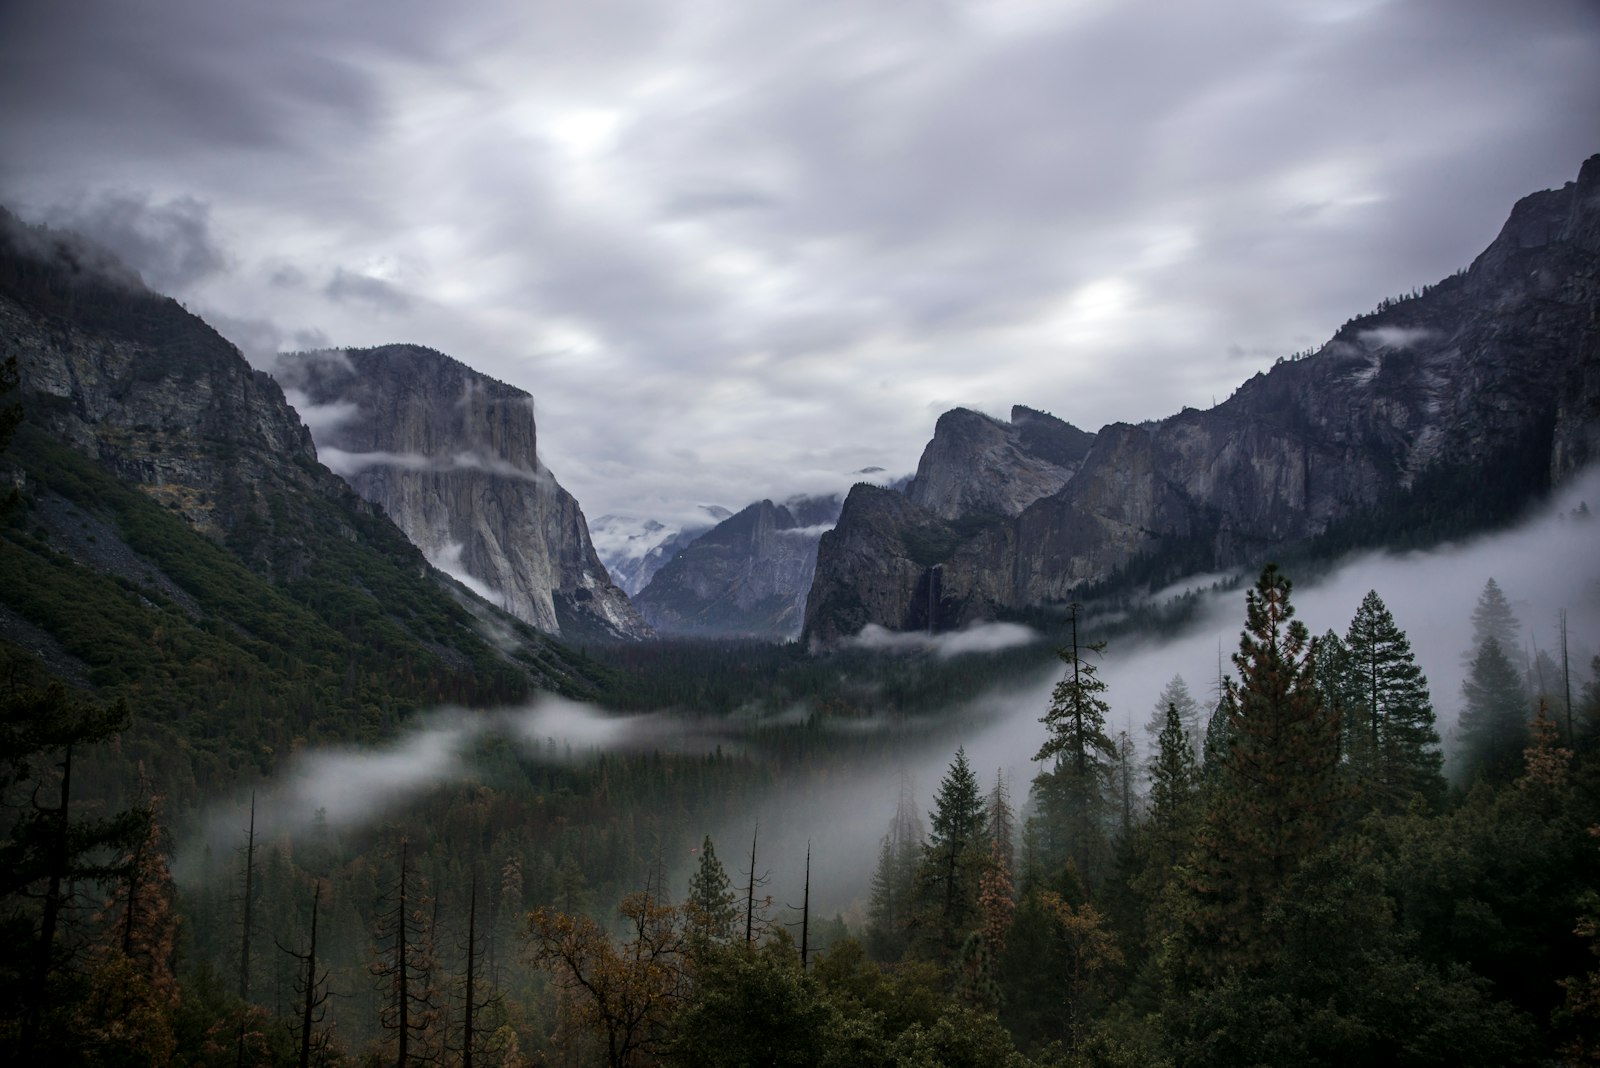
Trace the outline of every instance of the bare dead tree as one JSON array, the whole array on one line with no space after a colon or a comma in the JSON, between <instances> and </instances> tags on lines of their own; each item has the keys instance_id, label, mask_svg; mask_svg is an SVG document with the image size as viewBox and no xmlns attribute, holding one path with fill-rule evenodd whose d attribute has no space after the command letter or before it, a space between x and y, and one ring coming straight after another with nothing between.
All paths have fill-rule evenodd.
<instances>
[{"instance_id":1,"label":"bare dead tree","mask_svg":"<svg viewBox=\"0 0 1600 1068\"><path fill-rule=\"evenodd\" d=\"M319 976L317 955L321 884L319 879L314 885L308 950L302 953L279 944L278 948L297 961L302 971L298 971L293 986L300 1003L299 1038L299 1068L310 1068L314 1054L319 1064L325 1060L331 1043L328 1032L314 1030L326 1018L326 1005L332 995L327 986L328 974L325 968Z\"/></svg>"},{"instance_id":2,"label":"bare dead tree","mask_svg":"<svg viewBox=\"0 0 1600 1068\"><path fill-rule=\"evenodd\" d=\"M433 991L432 917L427 896L421 892L410 866L407 839L401 838L398 879L387 899L390 907L379 915L376 934L378 943L377 954L369 969L388 993L380 1018L381 1027L395 1035L397 1068L407 1068L414 1058L413 1041L421 1042L434 1034L438 1013Z\"/></svg>"},{"instance_id":3,"label":"bare dead tree","mask_svg":"<svg viewBox=\"0 0 1600 1068\"><path fill-rule=\"evenodd\" d=\"M757 901L755 894L757 889L765 886L770 878L770 871L756 875L756 849L759 824L753 829L750 859L750 866L747 872L746 941L747 946L753 945L756 929ZM764 898L763 905L770 903L770 898Z\"/></svg>"},{"instance_id":4,"label":"bare dead tree","mask_svg":"<svg viewBox=\"0 0 1600 1068\"><path fill-rule=\"evenodd\" d=\"M465 966L461 989L461 1035L459 1048L452 1050L460 1054L462 1068L471 1068L479 1054L493 1056L492 1043L485 1040L482 1018L484 1014L499 1007L504 999L492 982L485 983L480 963L486 952L484 940L480 938L476 919L479 878L478 868L473 867L464 950Z\"/></svg>"},{"instance_id":5,"label":"bare dead tree","mask_svg":"<svg viewBox=\"0 0 1600 1068\"><path fill-rule=\"evenodd\" d=\"M811 852L811 847L808 840L806 860L802 910L800 954L803 972L806 968L808 963L809 907L809 891Z\"/></svg>"},{"instance_id":6,"label":"bare dead tree","mask_svg":"<svg viewBox=\"0 0 1600 1068\"><path fill-rule=\"evenodd\" d=\"M809 910L809 884L811 853L811 845L808 840L805 869L804 889L802 903L798 910L791 904L787 906L790 910L800 911L801 919L796 923L785 924L789 927L799 926L801 930L799 952L803 970L807 968L808 956Z\"/></svg>"},{"instance_id":7,"label":"bare dead tree","mask_svg":"<svg viewBox=\"0 0 1600 1068\"><path fill-rule=\"evenodd\" d=\"M1562 608L1559 615L1562 652L1562 663L1567 741L1569 745L1573 744L1575 737L1572 713L1571 683L1567 620L1567 610Z\"/></svg>"},{"instance_id":8,"label":"bare dead tree","mask_svg":"<svg viewBox=\"0 0 1600 1068\"><path fill-rule=\"evenodd\" d=\"M249 1004L251 936L253 927L254 869L255 843L255 792L252 790L249 824L244 852L244 884L242 901L240 957L237 990L240 1001ZM237 1042L236 1064L242 1068L246 1060L247 1036L250 1017L246 1011L241 1016Z\"/></svg>"}]
</instances>

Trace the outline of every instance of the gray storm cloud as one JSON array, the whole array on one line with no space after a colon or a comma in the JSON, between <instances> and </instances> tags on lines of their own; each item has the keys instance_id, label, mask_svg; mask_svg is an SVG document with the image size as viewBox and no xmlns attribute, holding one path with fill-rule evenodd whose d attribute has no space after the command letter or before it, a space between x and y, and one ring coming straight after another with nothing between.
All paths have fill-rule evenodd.
<instances>
[{"instance_id":1,"label":"gray storm cloud","mask_svg":"<svg viewBox=\"0 0 1600 1068\"><path fill-rule=\"evenodd\" d=\"M313 404L302 390L286 386L283 391L287 401L295 410L302 421L315 435L333 429L346 423L359 414L359 406L353 401L338 401L327 404ZM325 456L322 461L332 468Z\"/></svg>"},{"instance_id":2,"label":"gray storm cloud","mask_svg":"<svg viewBox=\"0 0 1600 1068\"><path fill-rule=\"evenodd\" d=\"M384 279L338 267L321 292L336 302L358 302L383 311L399 313L407 311L411 304L410 298L394 284Z\"/></svg>"},{"instance_id":3,"label":"gray storm cloud","mask_svg":"<svg viewBox=\"0 0 1600 1068\"><path fill-rule=\"evenodd\" d=\"M51 226L88 234L136 270L150 287L162 292L181 290L224 270L228 260L211 226L211 206L192 196L177 196L163 203L153 203L148 194L119 191L102 191L55 207L45 218Z\"/></svg>"},{"instance_id":4,"label":"gray storm cloud","mask_svg":"<svg viewBox=\"0 0 1600 1068\"><path fill-rule=\"evenodd\" d=\"M1276 357L1321 344L1350 315L1458 269L1486 245L1517 196L1567 180L1596 145L1590 102L1600 96L1600 10L1586 0L1483 2L1124 4L717 4L623 0L538 8L494 0L458 11L404 2L376 21L357 7L302 3L227 9L195 0L86 4L0 4L0 152L0 197L31 219L64 218L121 247L190 307L204 310L260 364L273 340L315 335L346 345L423 342L540 397L540 447L586 510L682 521L690 502L774 500L868 465L911 471L938 413L958 404L999 411L1021 401L1090 428L1203 406Z\"/></svg>"}]
</instances>

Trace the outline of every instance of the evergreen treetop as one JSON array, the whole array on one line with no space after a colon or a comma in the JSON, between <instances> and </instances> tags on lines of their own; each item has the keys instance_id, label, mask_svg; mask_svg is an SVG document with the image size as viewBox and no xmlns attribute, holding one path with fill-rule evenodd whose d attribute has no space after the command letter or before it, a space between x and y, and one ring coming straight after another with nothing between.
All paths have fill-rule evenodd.
<instances>
[{"instance_id":1,"label":"evergreen treetop","mask_svg":"<svg viewBox=\"0 0 1600 1068\"><path fill-rule=\"evenodd\" d=\"M738 899L731 885L730 879L716 855L712 838L706 834L699 850L698 866L691 878L685 906L689 922L691 940L702 943L725 942L731 940L738 913Z\"/></svg>"},{"instance_id":2,"label":"evergreen treetop","mask_svg":"<svg viewBox=\"0 0 1600 1068\"><path fill-rule=\"evenodd\" d=\"M1345 684L1341 689L1349 701L1342 709L1350 754L1366 754L1360 778L1394 807L1401 807L1405 798L1415 795L1436 799L1443 794L1442 756L1426 679L1417 665L1407 638L1376 591L1369 591L1353 618L1343 644Z\"/></svg>"},{"instance_id":3,"label":"evergreen treetop","mask_svg":"<svg viewBox=\"0 0 1600 1068\"><path fill-rule=\"evenodd\" d=\"M985 823L984 798L962 747L958 747L954 760L935 794L935 808L929 815L930 824L929 847L936 849L952 848L961 849L978 840L983 834Z\"/></svg>"},{"instance_id":4,"label":"evergreen treetop","mask_svg":"<svg viewBox=\"0 0 1600 1068\"><path fill-rule=\"evenodd\" d=\"M1067 664L1067 670L1052 692L1051 706L1041 721L1050 733L1033 759L1038 760L1054 759L1058 768L1067 764L1080 778L1094 769L1108 767L1115 755L1115 746L1106 731L1106 717L1110 709L1103 697L1107 685L1098 676L1095 665L1083 656L1085 651L1101 655L1106 647L1103 641L1080 647L1077 637L1076 610L1074 605L1071 644L1058 651L1058 657Z\"/></svg>"},{"instance_id":5,"label":"evergreen treetop","mask_svg":"<svg viewBox=\"0 0 1600 1068\"><path fill-rule=\"evenodd\" d=\"M1520 624L1502 590L1492 576L1486 582L1472 613L1473 635L1471 648L1463 655L1463 663L1470 665L1485 642L1493 637L1508 658L1518 659Z\"/></svg>"}]
</instances>

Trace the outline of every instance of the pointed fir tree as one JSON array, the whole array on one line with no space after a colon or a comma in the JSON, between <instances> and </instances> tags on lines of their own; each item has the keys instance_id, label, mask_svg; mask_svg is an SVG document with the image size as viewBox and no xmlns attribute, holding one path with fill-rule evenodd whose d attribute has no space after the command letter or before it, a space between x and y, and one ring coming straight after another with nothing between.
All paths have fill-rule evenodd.
<instances>
[{"instance_id":1,"label":"pointed fir tree","mask_svg":"<svg viewBox=\"0 0 1600 1068\"><path fill-rule=\"evenodd\" d=\"M909 931L916 898L916 877L923 848L923 827L908 785L902 778L900 794L889 831L881 841L878 865L873 874L869 898L865 936L865 946L875 959L885 962L899 961L904 955L909 945Z\"/></svg>"},{"instance_id":2,"label":"pointed fir tree","mask_svg":"<svg viewBox=\"0 0 1600 1068\"><path fill-rule=\"evenodd\" d=\"M1208 720L1205 733L1200 777L1203 784L1210 786L1220 782L1224 765L1232 748L1234 737L1233 725L1236 708L1233 697L1224 680L1224 688Z\"/></svg>"},{"instance_id":3,"label":"pointed fir tree","mask_svg":"<svg viewBox=\"0 0 1600 1068\"><path fill-rule=\"evenodd\" d=\"M1443 797L1442 756L1427 682L1416 662L1409 642L1376 591L1368 591L1351 623L1343 644L1346 703L1340 708L1349 752L1368 755L1359 782L1365 792L1388 811L1402 811L1410 798L1419 796L1435 803Z\"/></svg>"},{"instance_id":4,"label":"pointed fir tree","mask_svg":"<svg viewBox=\"0 0 1600 1068\"><path fill-rule=\"evenodd\" d=\"M1520 636L1521 625L1504 594L1493 577L1487 580L1472 613L1473 635L1471 647L1462 655L1462 665L1470 669L1484 643L1492 637L1499 645L1503 655L1518 665L1524 658L1521 653Z\"/></svg>"},{"instance_id":5,"label":"pointed fir tree","mask_svg":"<svg viewBox=\"0 0 1600 1068\"><path fill-rule=\"evenodd\" d=\"M1199 818L1201 773L1180 714L1175 705L1169 705L1166 722L1156 741L1156 749L1148 768L1149 788L1149 817L1134 840L1138 870L1132 881L1133 889L1146 904L1160 899L1192 844Z\"/></svg>"},{"instance_id":6,"label":"pointed fir tree","mask_svg":"<svg viewBox=\"0 0 1600 1068\"><path fill-rule=\"evenodd\" d=\"M1350 770L1351 776L1356 779L1368 777L1376 762L1376 749L1367 745L1367 737L1361 728L1364 722L1360 716L1351 715L1349 711L1359 705L1359 688L1350 648L1335 630L1329 629L1319 639L1316 664L1318 685L1328 706L1338 712L1341 720L1340 759Z\"/></svg>"},{"instance_id":7,"label":"pointed fir tree","mask_svg":"<svg viewBox=\"0 0 1600 1068\"><path fill-rule=\"evenodd\" d=\"M1164 687L1144 728L1153 761L1159 738L1166 725L1169 706L1176 707L1187 738L1190 742L1194 754L1199 755L1203 750L1205 726L1202 722L1200 706L1189 690L1183 676L1175 674Z\"/></svg>"},{"instance_id":8,"label":"pointed fir tree","mask_svg":"<svg viewBox=\"0 0 1600 1068\"><path fill-rule=\"evenodd\" d=\"M698 949L731 941L739 914L738 898L732 887L730 879L715 853L713 840L706 834L700 847L698 865L691 879L685 904L690 945Z\"/></svg>"},{"instance_id":9,"label":"pointed fir tree","mask_svg":"<svg viewBox=\"0 0 1600 1068\"><path fill-rule=\"evenodd\" d=\"M1181 811L1189 807L1199 780L1199 771L1180 709L1173 703L1168 706L1165 725L1157 737L1156 750L1149 767L1151 823L1160 826L1173 824Z\"/></svg>"},{"instance_id":10,"label":"pointed fir tree","mask_svg":"<svg viewBox=\"0 0 1600 1068\"><path fill-rule=\"evenodd\" d=\"M919 906L917 920L925 948L934 959L949 965L967 932L976 925L979 875L988 850L984 832L986 820L982 793L962 748L958 748L956 756L935 794L933 811L929 813L931 828L917 876Z\"/></svg>"},{"instance_id":11,"label":"pointed fir tree","mask_svg":"<svg viewBox=\"0 0 1600 1068\"><path fill-rule=\"evenodd\" d=\"M1494 785L1512 781L1521 769L1521 756L1528 743L1529 702L1516 669L1496 638L1489 636L1481 645L1462 688L1464 704L1460 720L1459 750L1462 781L1469 782L1480 777Z\"/></svg>"},{"instance_id":12,"label":"pointed fir tree","mask_svg":"<svg viewBox=\"0 0 1600 1068\"><path fill-rule=\"evenodd\" d=\"M1045 864L1052 869L1071 859L1083 878L1095 882L1108 851L1106 829L1110 797L1110 777L1118 750L1105 729L1109 705L1102 696L1107 687L1084 653L1103 654L1105 643L1079 644L1077 624L1077 605L1072 606L1070 644L1057 652L1068 667L1053 691L1050 708L1041 719L1049 734L1033 759L1054 764L1035 779L1034 788Z\"/></svg>"}]
</instances>

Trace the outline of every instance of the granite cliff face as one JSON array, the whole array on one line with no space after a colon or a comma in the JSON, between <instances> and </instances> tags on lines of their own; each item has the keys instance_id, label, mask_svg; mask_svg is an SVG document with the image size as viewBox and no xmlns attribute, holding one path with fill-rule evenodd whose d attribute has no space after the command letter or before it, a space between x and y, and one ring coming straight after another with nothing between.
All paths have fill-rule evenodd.
<instances>
[{"instance_id":1,"label":"granite cliff face","mask_svg":"<svg viewBox=\"0 0 1600 1068\"><path fill-rule=\"evenodd\" d=\"M1347 323L1319 352L1254 376L1221 405L1138 426L1114 424L1101 429L1082 452L1062 453L1052 473L1062 483L1028 502L1002 492L1008 486L1048 487L1035 460L1005 453L995 421L962 412L942 417L922 466L951 466L965 450L972 477L919 475L906 500L892 504L869 486L853 488L837 528L823 539L805 623L808 636L827 641L872 622L893 628L946 627L1065 600L1086 586L1109 582L1159 582L1196 570L1260 563L1266 555L1297 546L1335 550L1402 539L1425 541L1501 521L1600 454L1600 158L1585 162L1577 182L1522 199L1492 245L1464 272Z\"/></svg>"},{"instance_id":2,"label":"granite cliff face","mask_svg":"<svg viewBox=\"0 0 1600 1068\"><path fill-rule=\"evenodd\" d=\"M815 571L817 545L825 530L838 519L840 504L838 497L799 497L778 505L767 499L750 506L695 539L664 564L634 600L647 621L663 636L793 638L800 632L806 598Z\"/></svg>"},{"instance_id":3,"label":"granite cliff face","mask_svg":"<svg viewBox=\"0 0 1600 1068\"><path fill-rule=\"evenodd\" d=\"M650 631L596 556L580 506L539 462L532 397L519 389L497 382L440 353L419 346L393 345L372 349L311 352L282 356L274 372L312 429L320 458L366 499L380 506L433 563L537 629L566 637L643 638Z\"/></svg>"}]
</instances>

